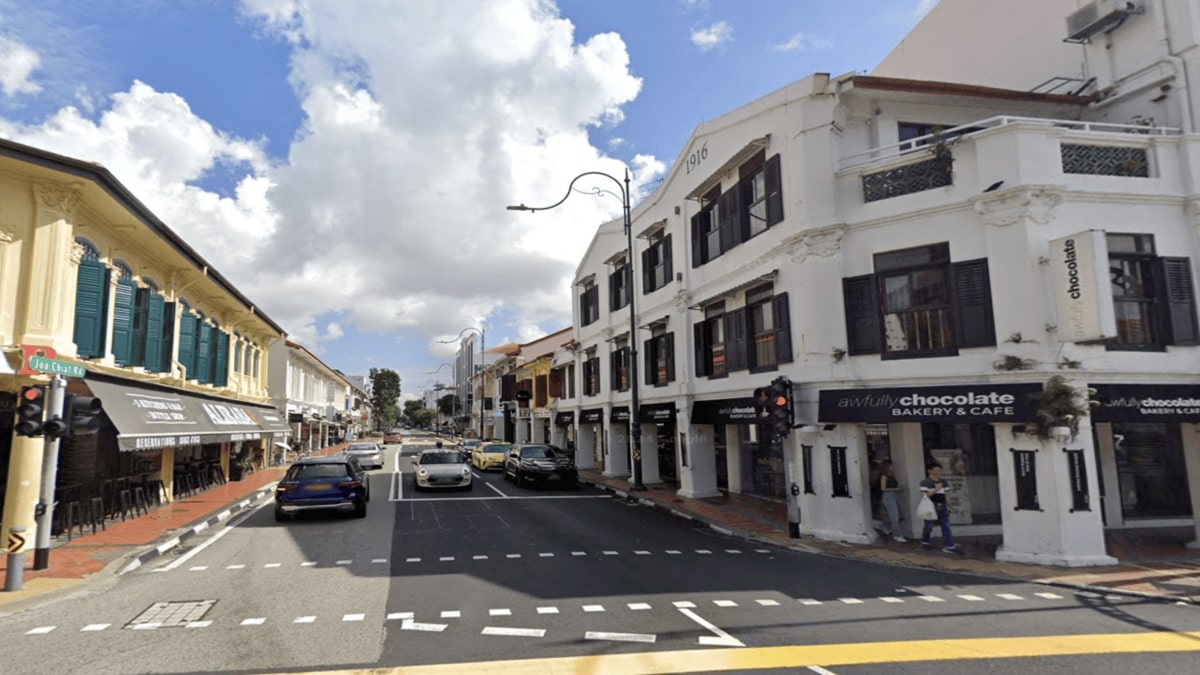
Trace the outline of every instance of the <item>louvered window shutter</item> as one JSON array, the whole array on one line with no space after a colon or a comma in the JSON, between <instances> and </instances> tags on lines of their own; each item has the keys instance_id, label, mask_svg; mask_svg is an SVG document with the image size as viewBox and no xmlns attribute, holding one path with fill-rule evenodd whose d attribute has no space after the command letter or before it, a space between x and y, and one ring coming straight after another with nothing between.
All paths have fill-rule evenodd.
<instances>
[{"instance_id":1,"label":"louvered window shutter","mask_svg":"<svg viewBox=\"0 0 1200 675\"><path fill-rule=\"evenodd\" d=\"M82 358L96 358L103 356L105 344L107 291L109 284L109 270L103 263L85 259L80 262L77 279L74 328L73 332L78 356Z\"/></svg>"},{"instance_id":2,"label":"louvered window shutter","mask_svg":"<svg viewBox=\"0 0 1200 675\"><path fill-rule=\"evenodd\" d=\"M132 282L122 278L117 282L114 292L114 301L112 335L112 350L115 363L121 366L129 366L132 362L132 343L133 337L135 296L137 288Z\"/></svg>"},{"instance_id":3,"label":"louvered window shutter","mask_svg":"<svg viewBox=\"0 0 1200 675\"><path fill-rule=\"evenodd\" d=\"M879 353L881 341L880 330L880 309L876 288L876 279L873 274L843 279L843 289L848 346L847 350L850 355L858 354Z\"/></svg>"},{"instance_id":4,"label":"louvered window shutter","mask_svg":"<svg viewBox=\"0 0 1200 675\"><path fill-rule=\"evenodd\" d=\"M228 381L228 357L229 335L221 330L216 333L215 348L215 369L213 383L215 386L222 387L226 386Z\"/></svg>"},{"instance_id":5,"label":"louvered window shutter","mask_svg":"<svg viewBox=\"0 0 1200 675\"><path fill-rule=\"evenodd\" d=\"M196 381L202 384L209 384L212 380L212 326L204 321L199 321L195 346L196 360Z\"/></svg>"},{"instance_id":6,"label":"louvered window shutter","mask_svg":"<svg viewBox=\"0 0 1200 675\"><path fill-rule=\"evenodd\" d=\"M765 189L767 193L767 227L783 221L783 203L780 154L776 154L767 160L765 168Z\"/></svg>"},{"instance_id":7,"label":"louvered window shutter","mask_svg":"<svg viewBox=\"0 0 1200 675\"><path fill-rule=\"evenodd\" d=\"M711 212L706 210L694 215L691 219L692 253L691 267L695 268L707 262L708 258L708 252L707 237L708 225Z\"/></svg>"},{"instance_id":8,"label":"louvered window shutter","mask_svg":"<svg viewBox=\"0 0 1200 675\"><path fill-rule=\"evenodd\" d=\"M143 365L148 372L164 372L164 317L165 305L163 297L145 288L147 292L146 302L144 354Z\"/></svg>"},{"instance_id":9,"label":"louvered window shutter","mask_svg":"<svg viewBox=\"0 0 1200 675\"><path fill-rule=\"evenodd\" d=\"M728 372L748 369L749 365L746 324L746 308L740 308L724 315L725 347L726 368Z\"/></svg>"},{"instance_id":10,"label":"louvered window shutter","mask_svg":"<svg viewBox=\"0 0 1200 675\"><path fill-rule=\"evenodd\" d=\"M186 378L192 380L197 379L197 367L196 344L199 321L197 317L186 312L179 319L179 342L178 359L180 363L186 370Z\"/></svg>"},{"instance_id":11,"label":"louvered window shutter","mask_svg":"<svg viewBox=\"0 0 1200 675\"><path fill-rule=\"evenodd\" d=\"M739 232L735 230L736 222L734 217L735 212L736 195L741 187L736 186L721 194L718 200L718 212L719 216L718 227L718 235L722 254L734 247L741 236Z\"/></svg>"},{"instance_id":12,"label":"louvered window shutter","mask_svg":"<svg viewBox=\"0 0 1200 675\"><path fill-rule=\"evenodd\" d=\"M793 362L793 353L790 332L790 314L787 293L780 293L772 298L773 323L775 327L775 359L777 364Z\"/></svg>"},{"instance_id":13,"label":"louvered window shutter","mask_svg":"<svg viewBox=\"0 0 1200 675\"><path fill-rule=\"evenodd\" d=\"M709 351L707 325L705 321L701 321L693 324L694 342L694 368L697 377L707 377L709 374Z\"/></svg>"},{"instance_id":14,"label":"louvered window shutter","mask_svg":"<svg viewBox=\"0 0 1200 675\"><path fill-rule=\"evenodd\" d=\"M1200 334L1197 329L1197 319L1196 300L1190 259L1185 257L1163 257L1161 261L1163 269L1162 277L1165 281L1167 300L1172 341L1174 345L1193 345L1200 344Z\"/></svg>"},{"instance_id":15,"label":"louvered window shutter","mask_svg":"<svg viewBox=\"0 0 1200 675\"><path fill-rule=\"evenodd\" d=\"M131 358L132 366L144 366L147 335L147 323L148 301L152 291L148 288L137 288L135 292L134 301Z\"/></svg>"},{"instance_id":16,"label":"louvered window shutter","mask_svg":"<svg viewBox=\"0 0 1200 675\"><path fill-rule=\"evenodd\" d=\"M987 259L977 259L952 264L952 269L955 309L955 330L959 348L986 346L996 345L995 331Z\"/></svg>"},{"instance_id":17,"label":"louvered window shutter","mask_svg":"<svg viewBox=\"0 0 1200 675\"><path fill-rule=\"evenodd\" d=\"M653 338L644 342L643 347L644 347L643 356L644 361L643 365L644 369L644 383L647 385L653 385L655 381L654 379L655 371L655 341Z\"/></svg>"},{"instance_id":18,"label":"louvered window shutter","mask_svg":"<svg viewBox=\"0 0 1200 675\"><path fill-rule=\"evenodd\" d=\"M672 234L667 234L663 241L661 250L663 258L664 276L665 284L671 282L674 276L673 263Z\"/></svg>"},{"instance_id":19,"label":"louvered window shutter","mask_svg":"<svg viewBox=\"0 0 1200 675\"><path fill-rule=\"evenodd\" d=\"M671 382L675 381L675 352L674 348L675 344L674 336L673 332L666 334L663 338L663 347L665 351L666 366L667 370L666 375L666 381Z\"/></svg>"}]
</instances>

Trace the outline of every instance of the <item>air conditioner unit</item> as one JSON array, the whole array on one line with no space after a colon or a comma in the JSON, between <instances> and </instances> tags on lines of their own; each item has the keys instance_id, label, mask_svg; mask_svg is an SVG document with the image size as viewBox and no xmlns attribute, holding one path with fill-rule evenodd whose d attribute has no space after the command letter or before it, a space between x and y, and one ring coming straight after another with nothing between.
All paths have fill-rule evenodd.
<instances>
[{"instance_id":1,"label":"air conditioner unit","mask_svg":"<svg viewBox=\"0 0 1200 675\"><path fill-rule=\"evenodd\" d=\"M1067 29L1068 37L1063 41L1071 43L1086 43L1094 36L1112 31L1126 21L1129 16L1142 13L1145 9L1141 3L1128 0L1094 0L1067 16Z\"/></svg>"}]
</instances>

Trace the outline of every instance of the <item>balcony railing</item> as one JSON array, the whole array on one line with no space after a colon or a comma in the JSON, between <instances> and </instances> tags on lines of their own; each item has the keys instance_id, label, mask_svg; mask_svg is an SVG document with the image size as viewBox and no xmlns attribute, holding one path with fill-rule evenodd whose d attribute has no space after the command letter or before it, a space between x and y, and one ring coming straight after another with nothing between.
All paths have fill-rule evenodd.
<instances>
[{"instance_id":1,"label":"balcony railing","mask_svg":"<svg viewBox=\"0 0 1200 675\"><path fill-rule=\"evenodd\" d=\"M871 202L941 187L952 185L952 159L947 155L937 156L918 162L862 176L864 202Z\"/></svg>"},{"instance_id":2,"label":"balcony railing","mask_svg":"<svg viewBox=\"0 0 1200 675\"><path fill-rule=\"evenodd\" d=\"M931 309L916 309L884 314L885 344L888 352L918 352L941 351L954 348L954 336L949 311L945 308L933 308Z\"/></svg>"},{"instance_id":3,"label":"balcony railing","mask_svg":"<svg viewBox=\"0 0 1200 675\"><path fill-rule=\"evenodd\" d=\"M1064 173L1073 174L1084 174L1133 177L1149 177L1149 151L1143 147L1116 146L1062 143L1061 148L1062 168Z\"/></svg>"}]
</instances>

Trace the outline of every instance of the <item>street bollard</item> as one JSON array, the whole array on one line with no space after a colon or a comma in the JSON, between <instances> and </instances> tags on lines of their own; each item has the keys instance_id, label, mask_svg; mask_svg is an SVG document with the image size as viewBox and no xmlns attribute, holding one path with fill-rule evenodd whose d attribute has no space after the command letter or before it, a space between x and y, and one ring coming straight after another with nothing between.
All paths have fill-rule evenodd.
<instances>
[{"instance_id":1,"label":"street bollard","mask_svg":"<svg viewBox=\"0 0 1200 675\"><path fill-rule=\"evenodd\" d=\"M23 585L25 535L27 528L21 525L14 525L9 531L7 551L8 556L5 586L5 592L11 592L20 591Z\"/></svg>"}]
</instances>

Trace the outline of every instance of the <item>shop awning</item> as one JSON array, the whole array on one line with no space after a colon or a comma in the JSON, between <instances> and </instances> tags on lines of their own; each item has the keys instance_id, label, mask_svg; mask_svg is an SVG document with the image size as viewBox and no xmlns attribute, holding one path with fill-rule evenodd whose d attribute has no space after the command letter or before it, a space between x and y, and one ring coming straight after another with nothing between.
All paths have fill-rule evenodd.
<instances>
[{"instance_id":1,"label":"shop awning","mask_svg":"<svg viewBox=\"0 0 1200 675\"><path fill-rule=\"evenodd\" d=\"M290 435L292 431L292 427L282 413L272 407L249 406L259 423L264 432L272 434L277 438L281 438Z\"/></svg>"},{"instance_id":2,"label":"shop awning","mask_svg":"<svg viewBox=\"0 0 1200 675\"><path fill-rule=\"evenodd\" d=\"M104 411L116 429L119 451L130 451L259 439L274 433L274 429L266 429L260 422L266 409L261 406L205 398L183 393L89 379L85 382L94 395L101 399Z\"/></svg>"}]
</instances>

